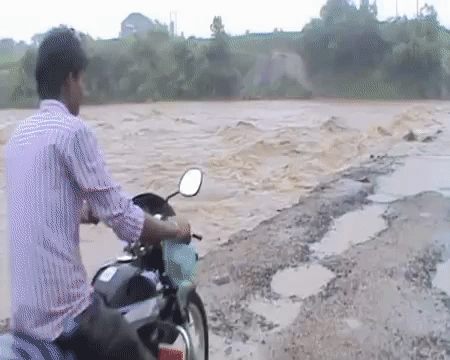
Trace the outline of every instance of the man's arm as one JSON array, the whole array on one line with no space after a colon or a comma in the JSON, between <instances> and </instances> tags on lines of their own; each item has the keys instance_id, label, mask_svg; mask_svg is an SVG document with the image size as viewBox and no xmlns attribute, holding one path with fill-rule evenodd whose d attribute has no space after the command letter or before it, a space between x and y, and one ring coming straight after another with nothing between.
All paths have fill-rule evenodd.
<instances>
[{"instance_id":1,"label":"man's arm","mask_svg":"<svg viewBox=\"0 0 450 360\"><path fill-rule=\"evenodd\" d=\"M150 245L158 243L161 238L172 238L177 237L182 238L186 234L190 234L190 228L189 224L181 219L177 219L177 221L172 220L171 222L163 222L156 219L156 218L145 213L145 218L143 230L139 239L141 242L145 242ZM88 203L84 200L81 212L81 224L93 224L97 225L100 220L92 215L92 211Z\"/></svg>"},{"instance_id":2,"label":"man's arm","mask_svg":"<svg viewBox=\"0 0 450 360\"><path fill-rule=\"evenodd\" d=\"M97 225L98 224L100 220L97 218L93 216L91 207L90 207L88 203L84 199L83 203L82 208L80 212L80 223L83 224L93 224Z\"/></svg>"},{"instance_id":3,"label":"man's arm","mask_svg":"<svg viewBox=\"0 0 450 360\"><path fill-rule=\"evenodd\" d=\"M112 228L120 239L130 242L134 242L139 239L146 243L154 244L168 237L184 237L187 229L185 225L180 229L175 223L158 220L144 213L142 209L133 204L132 200L122 190L120 185L113 182L108 172L103 165L103 159L93 132L84 126L80 126L70 140L66 159L69 170L77 184L84 193L86 200L92 211L93 215Z\"/></svg>"},{"instance_id":4,"label":"man's arm","mask_svg":"<svg viewBox=\"0 0 450 360\"><path fill-rule=\"evenodd\" d=\"M148 214L145 214L146 218L144 224L143 230L140 237L140 241L151 245L159 243L162 239L175 238L179 239L183 243L190 243L190 226L188 222L184 219L179 217L174 217L168 221L163 221L159 220Z\"/></svg>"}]
</instances>

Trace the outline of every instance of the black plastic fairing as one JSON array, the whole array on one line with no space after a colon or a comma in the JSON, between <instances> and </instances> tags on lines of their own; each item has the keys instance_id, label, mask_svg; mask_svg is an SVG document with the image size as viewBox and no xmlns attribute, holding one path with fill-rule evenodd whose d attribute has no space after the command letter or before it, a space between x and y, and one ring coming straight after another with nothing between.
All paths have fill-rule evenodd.
<instances>
[{"instance_id":1,"label":"black plastic fairing","mask_svg":"<svg viewBox=\"0 0 450 360\"><path fill-rule=\"evenodd\" d=\"M161 197L155 194L151 193L146 193L135 196L132 200L134 204L140 207L147 213L151 215L162 214L163 219L171 216L175 216L174 209Z\"/></svg>"},{"instance_id":2,"label":"black plastic fairing","mask_svg":"<svg viewBox=\"0 0 450 360\"><path fill-rule=\"evenodd\" d=\"M93 285L95 289L104 299L106 305L112 308L119 308L131 305L144 300L154 297L157 293L155 284L145 277L141 276L142 270L131 264L124 264L116 263L104 269L103 272L109 268L114 267L117 269L112 278L105 282L100 274L96 278Z\"/></svg>"}]
</instances>

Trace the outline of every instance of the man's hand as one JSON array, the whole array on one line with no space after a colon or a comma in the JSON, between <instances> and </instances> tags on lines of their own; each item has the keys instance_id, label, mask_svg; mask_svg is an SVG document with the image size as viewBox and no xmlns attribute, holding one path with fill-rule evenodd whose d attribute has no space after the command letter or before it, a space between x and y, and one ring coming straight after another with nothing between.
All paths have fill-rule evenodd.
<instances>
[{"instance_id":1,"label":"man's hand","mask_svg":"<svg viewBox=\"0 0 450 360\"><path fill-rule=\"evenodd\" d=\"M169 218L169 221L171 221L175 223L177 228L176 237L180 242L181 243L189 244L191 240L191 231L189 222L185 219L181 217L177 217L175 216Z\"/></svg>"},{"instance_id":2,"label":"man's hand","mask_svg":"<svg viewBox=\"0 0 450 360\"><path fill-rule=\"evenodd\" d=\"M92 210L86 200L84 200L83 203L81 211L81 223L84 224L92 224L96 225L99 223L99 219L93 216L92 211Z\"/></svg>"},{"instance_id":3,"label":"man's hand","mask_svg":"<svg viewBox=\"0 0 450 360\"><path fill-rule=\"evenodd\" d=\"M176 217L170 217L166 220L160 220L146 213L145 216L144 227L139 240L143 243L149 245L159 245L161 241L169 239L176 240L180 243L186 244L190 244L190 226L188 222L182 218Z\"/></svg>"}]
</instances>

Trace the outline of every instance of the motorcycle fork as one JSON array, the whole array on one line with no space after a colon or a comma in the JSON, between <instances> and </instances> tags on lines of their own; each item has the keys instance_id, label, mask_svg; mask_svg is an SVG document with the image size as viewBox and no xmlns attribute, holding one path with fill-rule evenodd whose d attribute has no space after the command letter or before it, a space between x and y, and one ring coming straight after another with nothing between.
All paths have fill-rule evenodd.
<instances>
[{"instance_id":1,"label":"motorcycle fork","mask_svg":"<svg viewBox=\"0 0 450 360\"><path fill-rule=\"evenodd\" d=\"M192 351L192 340L188 331L181 326L177 325L176 328L182 337L185 343L186 347L186 359L189 360L198 360L194 358L196 357Z\"/></svg>"},{"instance_id":2,"label":"motorcycle fork","mask_svg":"<svg viewBox=\"0 0 450 360\"><path fill-rule=\"evenodd\" d=\"M182 305L178 296L174 294L171 294L171 303L170 307L172 312L171 316L173 323L172 325L182 338L186 346L186 360L197 360L193 351L192 350L192 340L190 335L186 328L189 324L189 314L187 310L183 311L181 307ZM172 313L175 312L175 314Z\"/></svg>"},{"instance_id":3,"label":"motorcycle fork","mask_svg":"<svg viewBox=\"0 0 450 360\"><path fill-rule=\"evenodd\" d=\"M183 326L174 324L166 321L157 321L156 323L157 327L162 327L162 325L165 325L166 327L170 327L178 333L182 338L185 344L186 348L186 360L196 360L194 352L192 350L192 341L191 337L189 333Z\"/></svg>"}]
</instances>

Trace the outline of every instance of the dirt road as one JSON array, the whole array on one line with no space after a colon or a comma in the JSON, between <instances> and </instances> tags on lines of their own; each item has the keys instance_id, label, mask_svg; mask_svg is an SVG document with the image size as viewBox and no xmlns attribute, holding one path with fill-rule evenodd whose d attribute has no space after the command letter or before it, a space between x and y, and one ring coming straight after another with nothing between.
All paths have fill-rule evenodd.
<instances>
[{"instance_id":1,"label":"dirt road","mask_svg":"<svg viewBox=\"0 0 450 360\"><path fill-rule=\"evenodd\" d=\"M291 208L280 211L276 217L262 223L253 230L237 233L223 248L206 255L200 266L199 291L206 300L211 327L211 359L450 359L450 297L438 287L449 289L450 268L446 262L450 257L450 200L441 194L448 191L443 184L450 184L450 172L445 170L442 150L450 140L447 131L434 143L417 145L412 143L399 145L387 155L337 175L334 179L317 187L313 192ZM436 168L416 167L415 173L406 180L420 183L423 190L405 197L402 192L408 187L403 177L415 153L427 158L428 165L434 163ZM438 148L442 157L438 160L431 160ZM399 182L404 184L396 190L391 185ZM450 157L446 158L446 166L450 165ZM428 182L422 179L428 175Z\"/></svg>"}]
</instances>

